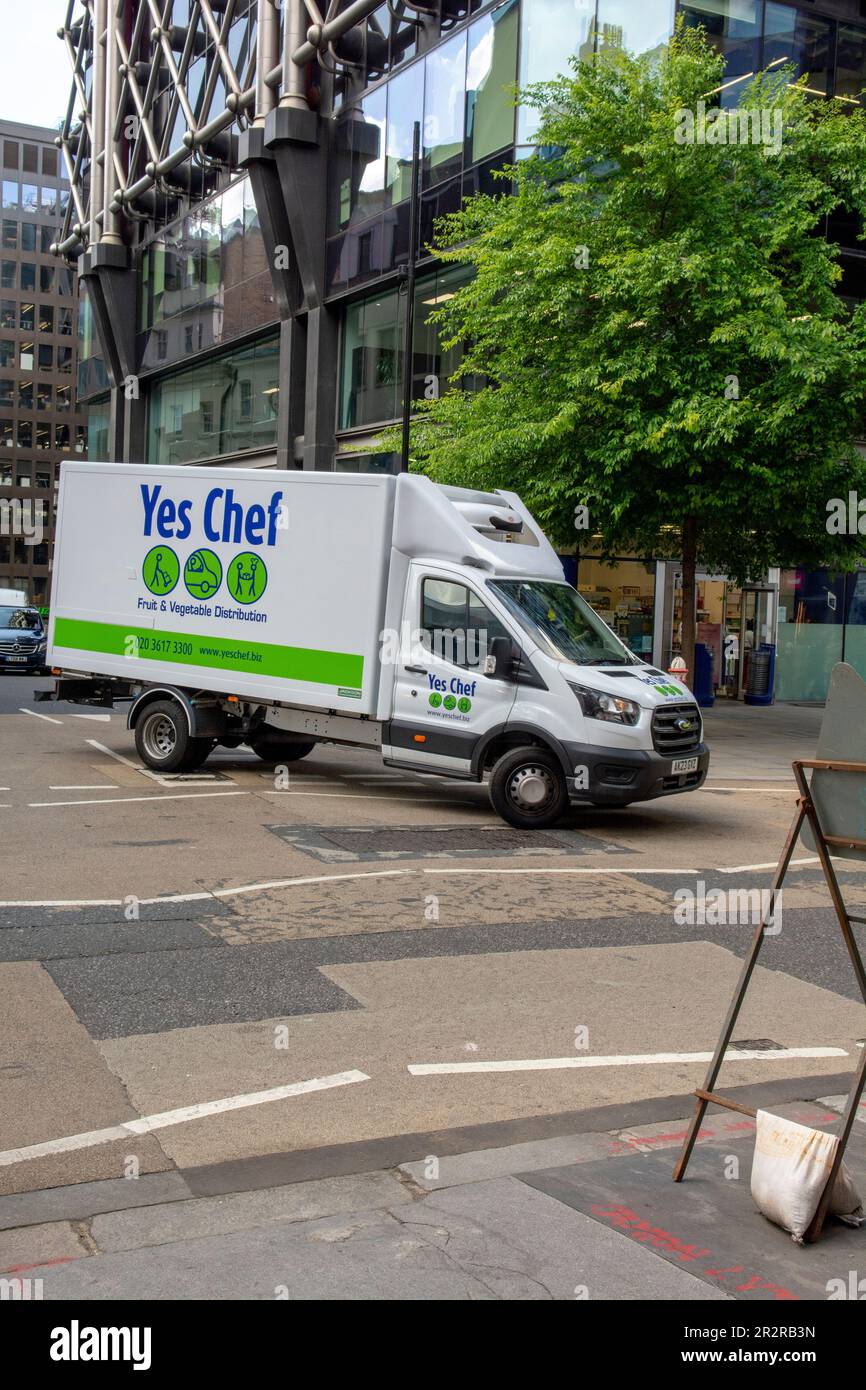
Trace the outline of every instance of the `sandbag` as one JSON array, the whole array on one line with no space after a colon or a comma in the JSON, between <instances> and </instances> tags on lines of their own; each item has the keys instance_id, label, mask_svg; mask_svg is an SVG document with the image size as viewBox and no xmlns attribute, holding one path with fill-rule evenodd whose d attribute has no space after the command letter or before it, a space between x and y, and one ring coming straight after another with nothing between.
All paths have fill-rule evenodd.
<instances>
[{"instance_id":1,"label":"sandbag","mask_svg":"<svg viewBox=\"0 0 866 1390\"><path fill-rule=\"evenodd\" d=\"M756 1143L751 1178L752 1198L764 1216L791 1233L793 1239L801 1245L819 1204L838 1148L838 1137L759 1110L756 1117ZM859 1226L863 1220L862 1204L844 1162L837 1175L829 1207L831 1213L848 1224Z\"/></svg>"}]
</instances>

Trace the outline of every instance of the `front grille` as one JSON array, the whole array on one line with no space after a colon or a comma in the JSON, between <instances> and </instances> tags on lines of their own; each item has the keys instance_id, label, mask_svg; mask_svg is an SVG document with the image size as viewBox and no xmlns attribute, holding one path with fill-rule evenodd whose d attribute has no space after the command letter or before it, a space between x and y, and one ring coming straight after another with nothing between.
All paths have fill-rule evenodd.
<instances>
[{"instance_id":1,"label":"front grille","mask_svg":"<svg viewBox=\"0 0 866 1390\"><path fill-rule=\"evenodd\" d=\"M37 642L17 643L8 641L0 641L0 653L8 653L21 655L32 654L37 650Z\"/></svg>"},{"instance_id":2,"label":"front grille","mask_svg":"<svg viewBox=\"0 0 866 1390\"><path fill-rule=\"evenodd\" d=\"M664 755L677 756L696 750L700 744L702 731L700 714L697 705L693 703L683 703L664 707L656 710L653 715L652 730L653 743L656 751ZM691 720L692 727L684 730L678 727L678 721Z\"/></svg>"}]
</instances>

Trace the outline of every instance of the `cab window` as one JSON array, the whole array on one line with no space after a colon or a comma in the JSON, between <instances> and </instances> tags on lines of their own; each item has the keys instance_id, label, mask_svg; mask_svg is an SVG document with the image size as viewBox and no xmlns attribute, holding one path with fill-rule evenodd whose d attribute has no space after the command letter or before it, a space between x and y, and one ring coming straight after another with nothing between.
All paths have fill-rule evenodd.
<instances>
[{"instance_id":1,"label":"cab window","mask_svg":"<svg viewBox=\"0 0 866 1390\"><path fill-rule=\"evenodd\" d=\"M475 593L464 585L440 579L426 578L422 581L421 632L423 645L434 655L453 664L469 669L481 669L495 637L511 637L506 628Z\"/></svg>"}]
</instances>

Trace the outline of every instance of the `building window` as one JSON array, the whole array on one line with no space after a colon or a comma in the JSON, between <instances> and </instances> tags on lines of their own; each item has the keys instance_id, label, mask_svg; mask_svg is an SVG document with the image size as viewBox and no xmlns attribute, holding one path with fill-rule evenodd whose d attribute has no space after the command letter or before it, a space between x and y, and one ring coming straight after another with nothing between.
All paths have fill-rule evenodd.
<instances>
[{"instance_id":1,"label":"building window","mask_svg":"<svg viewBox=\"0 0 866 1390\"><path fill-rule=\"evenodd\" d=\"M39 331L42 333L53 333L54 329L54 310L52 306L48 305L40 305L39 310Z\"/></svg>"},{"instance_id":2,"label":"building window","mask_svg":"<svg viewBox=\"0 0 866 1390\"><path fill-rule=\"evenodd\" d=\"M39 344L38 349L38 364L40 369L49 370L53 369L54 350L52 344Z\"/></svg>"},{"instance_id":3,"label":"building window","mask_svg":"<svg viewBox=\"0 0 866 1390\"><path fill-rule=\"evenodd\" d=\"M22 171L26 173L34 173L38 172L38 146L27 143L22 144Z\"/></svg>"},{"instance_id":4,"label":"building window","mask_svg":"<svg viewBox=\"0 0 866 1390\"><path fill-rule=\"evenodd\" d=\"M425 187L450 177L461 169L464 132L466 33L461 32L429 54L425 61L425 90L422 135L423 157L422 183Z\"/></svg>"},{"instance_id":5,"label":"building window","mask_svg":"<svg viewBox=\"0 0 866 1390\"><path fill-rule=\"evenodd\" d=\"M9 260L2 260L0 263L0 287L12 289L16 288L16 280L17 262Z\"/></svg>"},{"instance_id":6,"label":"building window","mask_svg":"<svg viewBox=\"0 0 866 1390\"><path fill-rule=\"evenodd\" d=\"M21 210L28 213L37 213L39 209L39 192L37 186L32 184L22 184L21 189Z\"/></svg>"},{"instance_id":7,"label":"building window","mask_svg":"<svg viewBox=\"0 0 866 1390\"><path fill-rule=\"evenodd\" d=\"M36 479L36 488L50 489L51 485L51 474L50 470L42 469L37 468L35 477Z\"/></svg>"},{"instance_id":8,"label":"building window","mask_svg":"<svg viewBox=\"0 0 866 1390\"><path fill-rule=\"evenodd\" d=\"M24 449L31 449L33 436L32 431L32 422L19 419L18 424L18 447Z\"/></svg>"},{"instance_id":9,"label":"building window","mask_svg":"<svg viewBox=\"0 0 866 1390\"><path fill-rule=\"evenodd\" d=\"M0 301L0 328L15 329L17 325L18 306L16 300L4 299Z\"/></svg>"},{"instance_id":10,"label":"building window","mask_svg":"<svg viewBox=\"0 0 866 1390\"><path fill-rule=\"evenodd\" d=\"M58 449L67 451L70 447L70 429L69 425L64 423L55 425L55 444Z\"/></svg>"},{"instance_id":11,"label":"building window","mask_svg":"<svg viewBox=\"0 0 866 1390\"><path fill-rule=\"evenodd\" d=\"M52 226L40 225L40 249L43 254L49 254L51 246L55 237L55 230Z\"/></svg>"},{"instance_id":12,"label":"building window","mask_svg":"<svg viewBox=\"0 0 866 1390\"><path fill-rule=\"evenodd\" d=\"M35 355L34 352L34 343L31 341L20 343L19 360L19 364L20 370L25 371L32 372L34 368Z\"/></svg>"},{"instance_id":13,"label":"building window","mask_svg":"<svg viewBox=\"0 0 866 1390\"><path fill-rule=\"evenodd\" d=\"M72 331L72 309L60 307L57 311L57 332L61 335L71 335Z\"/></svg>"},{"instance_id":14,"label":"building window","mask_svg":"<svg viewBox=\"0 0 866 1390\"><path fill-rule=\"evenodd\" d=\"M47 450L51 448L51 425L37 423L36 428L36 448L39 450Z\"/></svg>"},{"instance_id":15,"label":"building window","mask_svg":"<svg viewBox=\"0 0 866 1390\"><path fill-rule=\"evenodd\" d=\"M52 293L54 289L55 270L54 267L43 265L39 267L40 273L40 279L39 288L42 293ZM22 276L22 289L24 288ZM35 290L35 281L33 287Z\"/></svg>"},{"instance_id":16,"label":"building window","mask_svg":"<svg viewBox=\"0 0 866 1390\"><path fill-rule=\"evenodd\" d=\"M19 317L19 326L22 331L31 332L35 331L35 306L32 302L28 303L23 302L20 304Z\"/></svg>"},{"instance_id":17,"label":"building window","mask_svg":"<svg viewBox=\"0 0 866 1390\"><path fill-rule=\"evenodd\" d=\"M235 352L224 353L154 383L150 390L148 416L148 460L152 465L193 462L252 449L274 449L279 395L274 385L278 375L279 339L273 336ZM99 456L95 443L90 452Z\"/></svg>"},{"instance_id":18,"label":"building window","mask_svg":"<svg viewBox=\"0 0 866 1390\"><path fill-rule=\"evenodd\" d=\"M57 194L58 190L54 187L43 185L40 191L40 199L41 211L50 215L56 215L57 211Z\"/></svg>"},{"instance_id":19,"label":"building window","mask_svg":"<svg viewBox=\"0 0 866 1390\"><path fill-rule=\"evenodd\" d=\"M87 451L88 435L88 429L86 425L80 423L75 425L75 449L76 453L82 454Z\"/></svg>"},{"instance_id":20,"label":"building window","mask_svg":"<svg viewBox=\"0 0 866 1390\"><path fill-rule=\"evenodd\" d=\"M783 59L794 63L797 74L808 74L807 92L820 96L829 94L831 76L832 22L793 9L787 5L771 3L765 5L763 65L769 67Z\"/></svg>"},{"instance_id":21,"label":"building window","mask_svg":"<svg viewBox=\"0 0 866 1390\"><path fill-rule=\"evenodd\" d=\"M19 241L19 223L10 219L3 219L2 226L2 246L7 249L18 249Z\"/></svg>"},{"instance_id":22,"label":"building window","mask_svg":"<svg viewBox=\"0 0 866 1390\"><path fill-rule=\"evenodd\" d=\"M20 266L20 287L23 292L35 292L36 288L36 266L32 263L22 262Z\"/></svg>"},{"instance_id":23,"label":"building window","mask_svg":"<svg viewBox=\"0 0 866 1390\"><path fill-rule=\"evenodd\" d=\"M36 394L36 403L38 411L50 411L52 407L52 386L45 384L38 384Z\"/></svg>"},{"instance_id":24,"label":"building window","mask_svg":"<svg viewBox=\"0 0 866 1390\"><path fill-rule=\"evenodd\" d=\"M14 402L14 381L10 378L0 378L0 408L7 407L12 407Z\"/></svg>"},{"instance_id":25,"label":"building window","mask_svg":"<svg viewBox=\"0 0 866 1390\"><path fill-rule=\"evenodd\" d=\"M58 372L69 373L72 368L72 349L69 347L57 347L57 354L56 359Z\"/></svg>"},{"instance_id":26,"label":"building window","mask_svg":"<svg viewBox=\"0 0 866 1390\"><path fill-rule=\"evenodd\" d=\"M42 168L42 175L56 178L57 172L57 150L49 147L43 147L41 152Z\"/></svg>"},{"instance_id":27,"label":"building window","mask_svg":"<svg viewBox=\"0 0 866 1390\"><path fill-rule=\"evenodd\" d=\"M19 382L19 410L33 411L33 381Z\"/></svg>"},{"instance_id":28,"label":"building window","mask_svg":"<svg viewBox=\"0 0 866 1390\"><path fill-rule=\"evenodd\" d=\"M3 145L3 163L5 168L17 170L19 167L19 147L17 141L8 140L4 140Z\"/></svg>"},{"instance_id":29,"label":"building window","mask_svg":"<svg viewBox=\"0 0 866 1390\"><path fill-rule=\"evenodd\" d=\"M507 89L516 81L518 23L519 12L517 0L508 1L470 26L468 44L466 90L466 163L474 164L513 144L515 112Z\"/></svg>"},{"instance_id":30,"label":"building window","mask_svg":"<svg viewBox=\"0 0 866 1390\"><path fill-rule=\"evenodd\" d=\"M2 184L2 205L4 209L13 210L18 210L20 206L19 197L19 184L15 181L4 180Z\"/></svg>"},{"instance_id":31,"label":"building window","mask_svg":"<svg viewBox=\"0 0 866 1390\"><path fill-rule=\"evenodd\" d=\"M16 367L16 362L15 341L8 339L0 339L0 367Z\"/></svg>"}]
</instances>

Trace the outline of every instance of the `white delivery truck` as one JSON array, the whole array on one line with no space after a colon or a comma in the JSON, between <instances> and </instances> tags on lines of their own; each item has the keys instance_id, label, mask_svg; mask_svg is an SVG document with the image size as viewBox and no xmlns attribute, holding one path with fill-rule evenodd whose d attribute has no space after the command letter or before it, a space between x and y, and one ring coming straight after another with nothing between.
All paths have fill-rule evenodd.
<instances>
[{"instance_id":1,"label":"white delivery truck","mask_svg":"<svg viewBox=\"0 0 866 1390\"><path fill-rule=\"evenodd\" d=\"M688 690L632 654L564 579L562 564L518 496L438 486L425 477L201 467L152 467L70 461L61 472L47 659L58 681L41 697L107 706L125 700L140 759L151 769L180 772L201 765L215 745L249 745L264 759L287 763L305 756L320 742L377 749L386 765L478 782L489 774L491 803L506 820L519 827L552 826L573 801L612 807L698 788L709 766L699 711Z\"/></svg>"}]
</instances>

